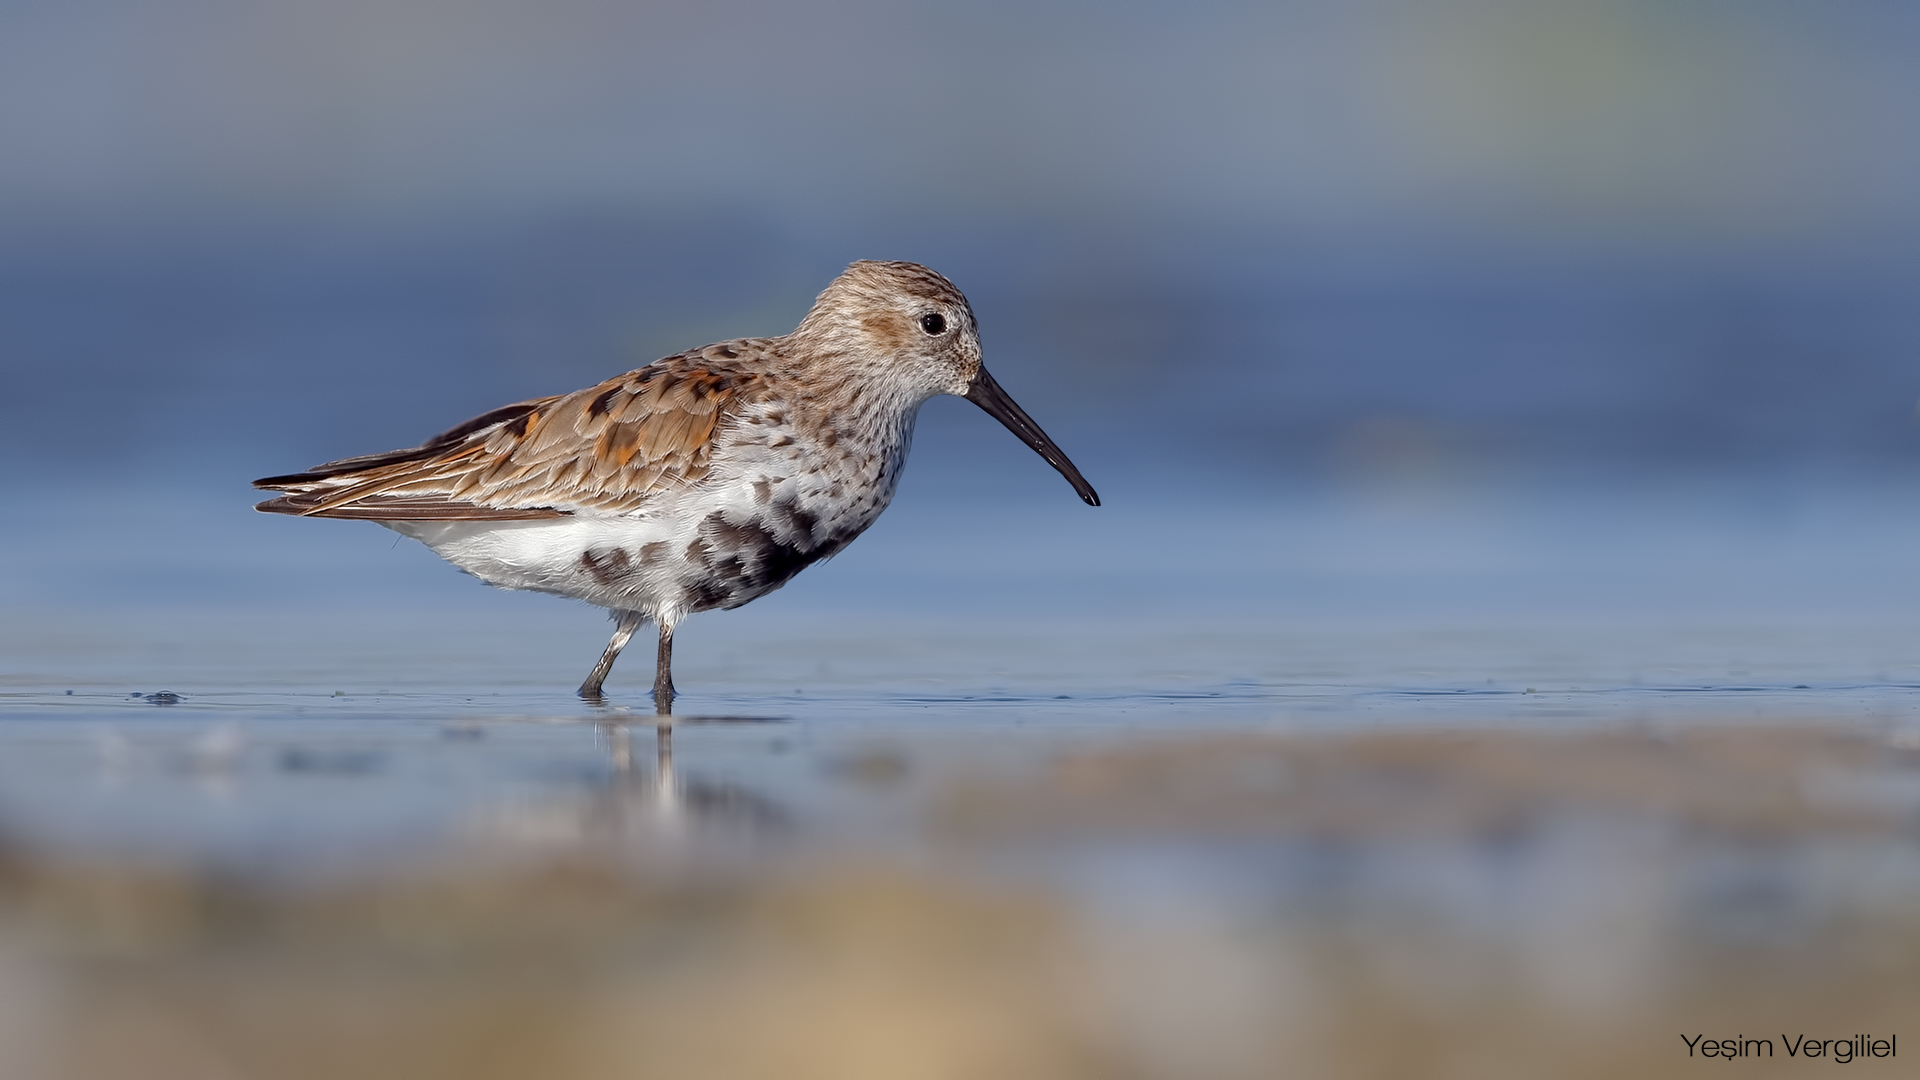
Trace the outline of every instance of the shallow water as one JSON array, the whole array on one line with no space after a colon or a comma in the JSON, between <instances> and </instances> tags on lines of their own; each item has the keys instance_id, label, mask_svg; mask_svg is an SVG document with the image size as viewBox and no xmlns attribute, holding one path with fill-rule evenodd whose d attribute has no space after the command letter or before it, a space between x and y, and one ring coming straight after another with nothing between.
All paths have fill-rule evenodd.
<instances>
[{"instance_id":1,"label":"shallow water","mask_svg":"<svg viewBox=\"0 0 1920 1080\"><path fill-rule=\"evenodd\" d=\"M647 705L647 649L617 669L606 708L570 697L607 627L586 608L481 589L374 529L240 517L185 544L104 539L81 511L43 528L22 560L72 571L10 580L0 701L0 1036L18 1075L489 1076L493 1075L1150 1076L1662 1075L1698 1067L1681 1036L1773 1038L1749 1072L1803 1068L1782 1039L1898 1035L1920 1001L1920 625L1920 576L1905 559L1920 520L1895 492L1806 497L1785 517L1673 497L1420 506L1300 498L1264 507L1127 510L1085 521L993 505L903 504L868 539L767 602L688 623L675 658L682 696L669 722ZM202 507L154 505L156 520L193 521ZM1197 534L1205 557L1164 558Z\"/></svg>"}]
</instances>

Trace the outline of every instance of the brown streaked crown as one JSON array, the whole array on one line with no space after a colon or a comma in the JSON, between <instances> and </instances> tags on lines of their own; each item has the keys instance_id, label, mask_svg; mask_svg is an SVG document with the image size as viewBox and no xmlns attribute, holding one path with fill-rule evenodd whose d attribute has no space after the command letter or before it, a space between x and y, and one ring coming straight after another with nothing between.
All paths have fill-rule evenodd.
<instances>
[{"instance_id":1,"label":"brown streaked crown","mask_svg":"<svg viewBox=\"0 0 1920 1080\"><path fill-rule=\"evenodd\" d=\"M819 295L810 311L790 337L794 356L831 362L837 367L870 380L894 382L916 402L934 394L962 394L980 367L980 352L975 319L967 299L951 281L929 268L911 262L855 261ZM939 318L937 332L922 321L930 316Z\"/></svg>"}]
</instances>

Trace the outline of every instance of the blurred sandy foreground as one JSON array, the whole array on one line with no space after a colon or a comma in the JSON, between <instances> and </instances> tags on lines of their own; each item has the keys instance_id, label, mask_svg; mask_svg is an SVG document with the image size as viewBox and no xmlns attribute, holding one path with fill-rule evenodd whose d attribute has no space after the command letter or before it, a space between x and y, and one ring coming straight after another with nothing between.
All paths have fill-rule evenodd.
<instances>
[{"instance_id":1,"label":"blurred sandy foreground","mask_svg":"<svg viewBox=\"0 0 1920 1080\"><path fill-rule=\"evenodd\" d=\"M1578 1077L1819 1074L1834 1063L1787 1057L1780 1037L1903 1036L1901 1050L1920 1056L1920 753L1898 735L1809 725L1554 733L1497 730L1116 740L1018 767L966 769L928 788L912 845L828 845L804 857L741 863L652 858L638 838L671 791L641 766L629 787L542 813L592 825L569 830L497 824L404 866L308 883L12 849L1 859L0 1026L6 1077L119 1078L747 1077L751 1078ZM1771 1037L1775 1056L1707 1064L1683 1040ZM1898 1057L1851 1062L1853 1073L1912 1075ZM889 783L897 764L882 759L852 767L858 782Z\"/></svg>"}]
</instances>

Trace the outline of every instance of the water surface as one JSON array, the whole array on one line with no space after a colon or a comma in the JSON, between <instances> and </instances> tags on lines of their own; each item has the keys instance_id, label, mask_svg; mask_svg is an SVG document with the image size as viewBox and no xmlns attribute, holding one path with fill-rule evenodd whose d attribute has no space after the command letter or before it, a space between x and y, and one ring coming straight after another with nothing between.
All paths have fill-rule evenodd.
<instances>
[{"instance_id":1,"label":"water surface","mask_svg":"<svg viewBox=\"0 0 1920 1080\"><path fill-rule=\"evenodd\" d=\"M1666 1074L1696 1067L1680 1036L1901 1034L1920 979L1913 912L1920 893L1920 576L1906 562L1916 520L1897 494L1809 495L1786 517L1657 494L1578 503L1500 497L1444 507L1316 498L1141 504L1123 489L1110 515L912 497L850 551L762 604L690 621L679 640L675 715L652 715L646 649L626 658L600 708L570 696L608 627L588 608L483 589L377 530L154 504L155 540L99 529L82 507L16 542L48 574L10 579L0 706L0 826L7 914L0 942L0 1029L20 1070L54 1076L158 1075L630 1075L638 1062L677 1075L909 1075L936 1059L963 1076L1263 1076L1307 1062L1314 1076ZM1751 1071L1797 1067L1779 1045Z\"/></svg>"}]
</instances>

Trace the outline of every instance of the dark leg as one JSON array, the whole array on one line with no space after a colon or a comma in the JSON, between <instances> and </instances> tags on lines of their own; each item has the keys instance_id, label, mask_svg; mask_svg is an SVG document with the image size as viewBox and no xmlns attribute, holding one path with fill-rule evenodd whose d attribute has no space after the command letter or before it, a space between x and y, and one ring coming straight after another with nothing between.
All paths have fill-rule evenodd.
<instances>
[{"instance_id":1,"label":"dark leg","mask_svg":"<svg viewBox=\"0 0 1920 1080\"><path fill-rule=\"evenodd\" d=\"M671 677L672 631L670 624L664 622L660 625L656 675L653 691L658 715L670 715L672 702L676 694Z\"/></svg>"},{"instance_id":2,"label":"dark leg","mask_svg":"<svg viewBox=\"0 0 1920 1080\"><path fill-rule=\"evenodd\" d=\"M640 612L628 611L618 613L615 631L608 646L600 659L578 691L580 697L590 700L597 700L602 697L601 688L616 659L644 618Z\"/></svg>"}]
</instances>

